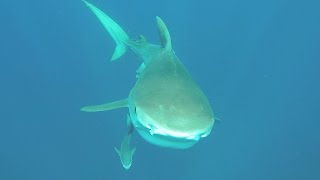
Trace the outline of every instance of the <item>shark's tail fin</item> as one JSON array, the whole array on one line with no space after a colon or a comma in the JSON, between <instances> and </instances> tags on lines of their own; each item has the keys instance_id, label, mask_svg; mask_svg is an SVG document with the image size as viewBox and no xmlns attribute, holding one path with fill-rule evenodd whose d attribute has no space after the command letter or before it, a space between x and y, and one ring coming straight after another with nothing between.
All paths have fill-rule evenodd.
<instances>
[{"instance_id":1,"label":"shark's tail fin","mask_svg":"<svg viewBox=\"0 0 320 180\"><path fill-rule=\"evenodd\" d=\"M116 43L116 48L112 56L111 61L117 60L119 58L125 53L127 49L127 45L125 43L129 38L129 37L125 31L113 20L107 15L102 11L93 5L88 2L84 0L82 0L96 16L100 21L104 27L109 33Z\"/></svg>"}]
</instances>

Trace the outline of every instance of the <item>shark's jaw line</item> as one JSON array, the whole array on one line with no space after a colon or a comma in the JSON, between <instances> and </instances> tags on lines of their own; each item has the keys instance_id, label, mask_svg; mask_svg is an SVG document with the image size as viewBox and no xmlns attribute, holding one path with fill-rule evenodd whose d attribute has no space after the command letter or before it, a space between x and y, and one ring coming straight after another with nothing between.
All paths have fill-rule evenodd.
<instances>
[{"instance_id":1,"label":"shark's jaw line","mask_svg":"<svg viewBox=\"0 0 320 180\"><path fill-rule=\"evenodd\" d=\"M136 114L137 118L136 118L141 125L142 126L148 129L151 136L152 135L156 134L158 135L167 136L184 139L189 140L193 140L198 141L200 138L208 136L210 134L211 128L208 132L202 133L203 132L197 133L189 133L181 131L176 131L165 128L162 127L156 124L148 124L144 122L156 122L156 120L152 120L152 118L146 114L144 113L136 107Z\"/></svg>"},{"instance_id":2,"label":"shark's jaw line","mask_svg":"<svg viewBox=\"0 0 320 180\"><path fill-rule=\"evenodd\" d=\"M185 149L193 146L200 138L193 138L195 139L189 138L181 137L173 135L170 135L157 130L153 127L153 128L140 124L140 122L136 117L131 119L138 133L148 142L155 145L163 147L178 149ZM133 119L137 119L136 121Z\"/></svg>"},{"instance_id":3,"label":"shark's jaw line","mask_svg":"<svg viewBox=\"0 0 320 180\"><path fill-rule=\"evenodd\" d=\"M155 145L163 147L178 149L186 149L191 147L199 141L200 139L209 135L211 131L211 127L206 133L192 134L186 133L169 130L155 125L151 125L146 123L144 118L151 118L141 112L137 111L137 107L129 103L129 109L131 120L132 123L139 134L148 142ZM140 115L143 114L143 116Z\"/></svg>"}]
</instances>

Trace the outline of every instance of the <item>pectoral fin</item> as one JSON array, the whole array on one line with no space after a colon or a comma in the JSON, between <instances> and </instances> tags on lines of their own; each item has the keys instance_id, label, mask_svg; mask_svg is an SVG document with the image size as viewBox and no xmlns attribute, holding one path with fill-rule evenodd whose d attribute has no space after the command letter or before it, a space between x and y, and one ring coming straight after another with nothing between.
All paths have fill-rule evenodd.
<instances>
[{"instance_id":1,"label":"pectoral fin","mask_svg":"<svg viewBox=\"0 0 320 180\"><path fill-rule=\"evenodd\" d=\"M115 150L117 154L121 157L121 154L119 150L115 147Z\"/></svg>"},{"instance_id":2,"label":"pectoral fin","mask_svg":"<svg viewBox=\"0 0 320 180\"><path fill-rule=\"evenodd\" d=\"M122 100L116 101L109 103L99 105L87 106L81 108L81 111L88 112L97 112L109 110L121 108L126 107L128 107L128 99L124 99Z\"/></svg>"},{"instance_id":3,"label":"pectoral fin","mask_svg":"<svg viewBox=\"0 0 320 180\"><path fill-rule=\"evenodd\" d=\"M136 151L136 148L132 148L134 149L131 149L131 156L133 156Z\"/></svg>"}]
</instances>

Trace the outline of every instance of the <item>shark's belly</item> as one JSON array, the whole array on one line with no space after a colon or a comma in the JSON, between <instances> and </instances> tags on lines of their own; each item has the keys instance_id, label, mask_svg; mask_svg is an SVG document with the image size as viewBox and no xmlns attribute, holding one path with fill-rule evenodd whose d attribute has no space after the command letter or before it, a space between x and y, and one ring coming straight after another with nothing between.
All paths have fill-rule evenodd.
<instances>
[{"instance_id":1,"label":"shark's belly","mask_svg":"<svg viewBox=\"0 0 320 180\"><path fill-rule=\"evenodd\" d=\"M201 90L192 79L188 72L185 69L179 62L174 64L170 63L158 64L158 66L150 67L142 73L133 89L131 91L129 97L129 104L130 114L133 123L137 130L143 138L149 142L160 146L176 148L187 148L193 145L200 139L209 135L214 123L213 113L210 105L206 97Z\"/></svg>"}]
</instances>

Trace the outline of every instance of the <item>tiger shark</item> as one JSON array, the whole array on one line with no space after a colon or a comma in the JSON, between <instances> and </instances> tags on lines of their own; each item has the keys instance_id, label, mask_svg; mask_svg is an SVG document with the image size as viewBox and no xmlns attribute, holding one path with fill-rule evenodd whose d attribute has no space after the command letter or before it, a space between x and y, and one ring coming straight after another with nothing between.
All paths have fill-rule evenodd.
<instances>
[{"instance_id":1,"label":"tiger shark","mask_svg":"<svg viewBox=\"0 0 320 180\"><path fill-rule=\"evenodd\" d=\"M176 55L172 48L171 39L168 29L164 22L160 17L156 16L156 22L161 44L157 45L148 42L146 38L141 35L136 39L130 38L124 30L112 19L102 11L88 2L83 0L87 6L99 20L111 36L116 43L116 47L111 59L113 61L118 60L129 48L138 55L143 61L137 72L137 80L130 92L127 98L109 103L84 107L80 109L85 112L96 112L128 107L131 121L135 129L143 139L152 144L162 147L178 149L186 149L191 147L201 139L209 135L211 131L215 121L214 115L210 104L206 96L201 89L193 79L189 72Z\"/></svg>"}]
</instances>

